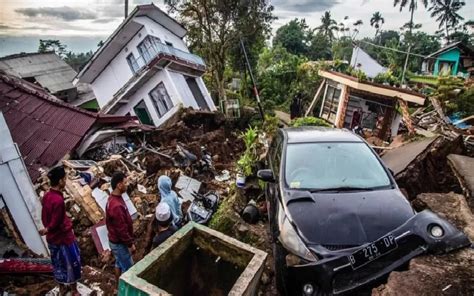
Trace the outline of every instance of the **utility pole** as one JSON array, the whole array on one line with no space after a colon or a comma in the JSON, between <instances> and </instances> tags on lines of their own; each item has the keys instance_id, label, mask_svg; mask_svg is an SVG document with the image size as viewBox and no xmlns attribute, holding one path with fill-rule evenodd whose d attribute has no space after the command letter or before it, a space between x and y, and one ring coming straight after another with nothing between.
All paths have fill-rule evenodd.
<instances>
[{"instance_id":1,"label":"utility pole","mask_svg":"<svg viewBox=\"0 0 474 296\"><path fill-rule=\"evenodd\" d=\"M125 12L124 10L125 14L125 20L127 18L128 14L128 0L125 0Z\"/></svg>"},{"instance_id":2,"label":"utility pole","mask_svg":"<svg viewBox=\"0 0 474 296\"><path fill-rule=\"evenodd\" d=\"M241 45L244 55L249 73L251 80L252 80L253 88L254 93L257 100L258 107L262 118L262 121L265 121L265 118L262 106L257 87L248 58L244 43L243 42L242 37L240 40Z\"/></svg>"}]
</instances>

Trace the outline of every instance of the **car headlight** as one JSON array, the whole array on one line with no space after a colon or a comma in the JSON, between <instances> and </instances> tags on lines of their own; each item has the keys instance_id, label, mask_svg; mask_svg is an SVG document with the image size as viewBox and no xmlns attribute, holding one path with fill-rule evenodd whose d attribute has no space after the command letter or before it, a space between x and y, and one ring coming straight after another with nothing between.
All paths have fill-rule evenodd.
<instances>
[{"instance_id":1,"label":"car headlight","mask_svg":"<svg viewBox=\"0 0 474 296\"><path fill-rule=\"evenodd\" d=\"M300 257L308 261L317 261L317 258L313 254L306 246L299 236L287 217L286 216L283 209L279 208L278 219L280 232L279 239L282 244L287 250Z\"/></svg>"},{"instance_id":2,"label":"car headlight","mask_svg":"<svg viewBox=\"0 0 474 296\"><path fill-rule=\"evenodd\" d=\"M444 231L442 227L436 224L432 224L434 225L430 225L428 230L431 235L436 238L439 238L443 236L444 235Z\"/></svg>"}]
</instances>

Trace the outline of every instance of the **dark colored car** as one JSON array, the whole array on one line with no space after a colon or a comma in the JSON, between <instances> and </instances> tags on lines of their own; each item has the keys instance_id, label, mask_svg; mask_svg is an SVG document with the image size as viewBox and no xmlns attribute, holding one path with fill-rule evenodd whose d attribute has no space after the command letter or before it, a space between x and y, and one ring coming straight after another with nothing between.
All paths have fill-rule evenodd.
<instances>
[{"instance_id":1,"label":"dark colored car","mask_svg":"<svg viewBox=\"0 0 474 296\"><path fill-rule=\"evenodd\" d=\"M265 192L269 208L269 218L273 241L277 287L282 294L295 295L323 295L340 294L351 291L384 275L406 263L413 257L425 252L444 252L470 245L468 238L449 223L428 210L416 213L400 191L391 173L378 156L362 138L346 130L327 128L305 127L280 129L272 142L268 155L269 168L258 172L259 178L268 182Z\"/></svg>"}]
</instances>

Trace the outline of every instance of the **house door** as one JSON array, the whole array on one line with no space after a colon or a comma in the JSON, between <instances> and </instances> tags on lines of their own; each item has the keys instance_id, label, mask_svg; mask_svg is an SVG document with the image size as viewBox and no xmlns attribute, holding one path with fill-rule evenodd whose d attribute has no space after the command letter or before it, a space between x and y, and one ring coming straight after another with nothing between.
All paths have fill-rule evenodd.
<instances>
[{"instance_id":1,"label":"house door","mask_svg":"<svg viewBox=\"0 0 474 296\"><path fill-rule=\"evenodd\" d=\"M191 77L189 77L185 79L200 109L209 111L210 110L200 89L195 78Z\"/></svg>"},{"instance_id":2,"label":"house door","mask_svg":"<svg viewBox=\"0 0 474 296\"><path fill-rule=\"evenodd\" d=\"M142 124L153 125L153 121L150 116L147 108L144 101L142 99L134 108L135 113L139 120Z\"/></svg>"}]
</instances>

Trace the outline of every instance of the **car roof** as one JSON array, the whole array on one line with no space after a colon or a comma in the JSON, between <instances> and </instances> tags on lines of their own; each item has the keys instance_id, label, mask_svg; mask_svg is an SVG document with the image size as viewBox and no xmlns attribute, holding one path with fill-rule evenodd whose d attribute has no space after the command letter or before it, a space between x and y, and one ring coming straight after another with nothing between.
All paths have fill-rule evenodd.
<instances>
[{"instance_id":1,"label":"car roof","mask_svg":"<svg viewBox=\"0 0 474 296\"><path fill-rule=\"evenodd\" d=\"M361 138L350 131L346 129L341 129L325 127L307 126L306 127L288 128L281 129L286 136L288 143L297 143L320 142L364 142Z\"/></svg>"}]
</instances>

